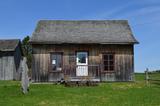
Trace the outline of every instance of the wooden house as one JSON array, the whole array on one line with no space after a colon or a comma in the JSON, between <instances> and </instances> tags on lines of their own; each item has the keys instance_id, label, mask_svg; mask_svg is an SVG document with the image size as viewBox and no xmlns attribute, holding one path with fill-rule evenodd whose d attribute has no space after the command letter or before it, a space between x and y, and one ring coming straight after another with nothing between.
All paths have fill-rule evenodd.
<instances>
[{"instance_id":1,"label":"wooden house","mask_svg":"<svg viewBox=\"0 0 160 106\"><path fill-rule=\"evenodd\" d=\"M0 40L0 80L20 80L20 74L19 70L20 62L22 58L22 54L21 43L19 39L10 39L8 40Z\"/></svg>"},{"instance_id":2,"label":"wooden house","mask_svg":"<svg viewBox=\"0 0 160 106\"><path fill-rule=\"evenodd\" d=\"M131 30L127 20L75 20L71 21L63 20L43 20L39 21L33 34L30 41L32 45L33 50L32 73L32 79L37 82L52 81L58 81L62 79L69 81L129 81L134 81L134 44L139 43L134 37Z\"/></svg>"}]
</instances>

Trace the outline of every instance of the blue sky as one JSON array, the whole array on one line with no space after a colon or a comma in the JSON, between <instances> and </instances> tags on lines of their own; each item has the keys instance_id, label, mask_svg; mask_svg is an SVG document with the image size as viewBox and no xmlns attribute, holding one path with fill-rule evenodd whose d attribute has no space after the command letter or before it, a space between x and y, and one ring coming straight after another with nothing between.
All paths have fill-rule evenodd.
<instances>
[{"instance_id":1,"label":"blue sky","mask_svg":"<svg viewBox=\"0 0 160 106\"><path fill-rule=\"evenodd\" d=\"M138 72L143 72L147 67L151 70L160 69L160 0L0 0L0 39L17 38L23 39L23 37L27 35L31 35L35 27L38 20L43 19L54 19L58 20L60 19L71 20L100 19L113 19L111 20L118 19L125 19L129 20L133 32L135 36L140 43L139 45L135 45L135 70Z\"/></svg>"}]
</instances>

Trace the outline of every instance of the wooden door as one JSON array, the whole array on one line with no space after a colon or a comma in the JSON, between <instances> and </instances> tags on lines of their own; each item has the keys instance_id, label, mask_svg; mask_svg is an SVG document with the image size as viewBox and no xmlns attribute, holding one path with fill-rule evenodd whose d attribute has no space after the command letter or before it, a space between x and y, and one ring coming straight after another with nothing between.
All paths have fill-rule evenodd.
<instances>
[{"instance_id":1,"label":"wooden door","mask_svg":"<svg viewBox=\"0 0 160 106\"><path fill-rule=\"evenodd\" d=\"M76 71L76 76L88 76L88 53L86 52L77 52L76 63L77 66Z\"/></svg>"}]
</instances>

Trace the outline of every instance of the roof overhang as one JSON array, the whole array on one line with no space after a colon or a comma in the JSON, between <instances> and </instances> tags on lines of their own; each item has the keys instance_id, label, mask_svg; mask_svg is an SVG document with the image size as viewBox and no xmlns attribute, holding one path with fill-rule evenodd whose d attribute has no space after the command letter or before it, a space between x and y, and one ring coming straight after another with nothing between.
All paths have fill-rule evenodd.
<instances>
[{"instance_id":1,"label":"roof overhang","mask_svg":"<svg viewBox=\"0 0 160 106\"><path fill-rule=\"evenodd\" d=\"M121 45L128 45L133 44L131 45L135 44L139 44L139 42L112 42L98 43L68 43L62 42L64 43L58 42L54 43L56 42L36 42L30 41L30 42L31 45L36 44L54 44L52 45L56 44L54 45L68 44L78 44L76 45L80 44L78 45L82 44L80 45L84 44L89 45L93 44L102 45L113 45L111 44L116 45L118 45L116 44Z\"/></svg>"}]
</instances>

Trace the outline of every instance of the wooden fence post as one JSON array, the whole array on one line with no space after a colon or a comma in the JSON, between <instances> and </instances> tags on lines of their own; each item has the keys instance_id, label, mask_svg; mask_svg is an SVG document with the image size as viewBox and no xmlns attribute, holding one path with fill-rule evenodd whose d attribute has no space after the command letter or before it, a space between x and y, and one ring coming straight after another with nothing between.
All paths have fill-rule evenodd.
<instances>
[{"instance_id":1,"label":"wooden fence post","mask_svg":"<svg viewBox=\"0 0 160 106\"><path fill-rule=\"evenodd\" d=\"M149 82L149 77L148 72L148 70L149 72L148 67L145 72L145 78L147 86Z\"/></svg>"}]
</instances>

